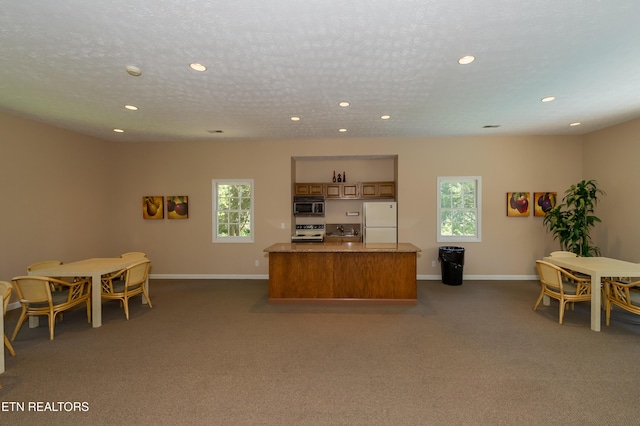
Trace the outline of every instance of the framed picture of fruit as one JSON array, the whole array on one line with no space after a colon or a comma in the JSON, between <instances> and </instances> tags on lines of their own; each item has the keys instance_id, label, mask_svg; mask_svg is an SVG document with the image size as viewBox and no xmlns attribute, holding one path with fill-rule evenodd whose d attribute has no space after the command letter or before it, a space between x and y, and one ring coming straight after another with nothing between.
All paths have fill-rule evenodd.
<instances>
[{"instance_id":1,"label":"framed picture of fruit","mask_svg":"<svg viewBox=\"0 0 640 426\"><path fill-rule=\"evenodd\" d=\"M557 194L556 192L534 192L534 216L545 216L547 212L548 212L556 206Z\"/></svg>"},{"instance_id":2,"label":"framed picture of fruit","mask_svg":"<svg viewBox=\"0 0 640 426\"><path fill-rule=\"evenodd\" d=\"M142 210L144 219L164 219L163 196L144 196L142 200Z\"/></svg>"},{"instance_id":3,"label":"framed picture of fruit","mask_svg":"<svg viewBox=\"0 0 640 426\"><path fill-rule=\"evenodd\" d=\"M530 215L530 192L507 192L507 216L512 217L522 217Z\"/></svg>"},{"instance_id":4,"label":"framed picture of fruit","mask_svg":"<svg viewBox=\"0 0 640 426\"><path fill-rule=\"evenodd\" d=\"M168 219L184 219L188 218L188 196L167 196L167 215Z\"/></svg>"}]
</instances>

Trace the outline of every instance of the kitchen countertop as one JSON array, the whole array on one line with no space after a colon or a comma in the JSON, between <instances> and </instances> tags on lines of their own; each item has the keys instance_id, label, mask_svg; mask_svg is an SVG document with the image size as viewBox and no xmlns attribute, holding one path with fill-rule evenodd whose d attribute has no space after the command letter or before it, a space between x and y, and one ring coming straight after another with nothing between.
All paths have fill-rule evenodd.
<instances>
[{"instance_id":1,"label":"kitchen countertop","mask_svg":"<svg viewBox=\"0 0 640 426\"><path fill-rule=\"evenodd\" d=\"M263 250L266 252L277 252L284 253L289 252L296 253L305 252L309 253L318 252L327 252L331 253L348 252L388 252L392 253L411 252L420 252L421 249L410 243L368 243L346 242L325 242L321 243L276 243Z\"/></svg>"}]
</instances>

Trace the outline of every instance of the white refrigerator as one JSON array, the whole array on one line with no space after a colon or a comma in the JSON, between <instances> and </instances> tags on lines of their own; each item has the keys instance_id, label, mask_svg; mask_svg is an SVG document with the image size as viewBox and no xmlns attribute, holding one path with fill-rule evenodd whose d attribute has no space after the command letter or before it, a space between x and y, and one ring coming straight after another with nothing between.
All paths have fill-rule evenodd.
<instances>
[{"instance_id":1,"label":"white refrigerator","mask_svg":"<svg viewBox=\"0 0 640 426\"><path fill-rule=\"evenodd\" d=\"M364 232L363 237L364 243L397 243L397 202L363 202Z\"/></svg>"}]
</instances>

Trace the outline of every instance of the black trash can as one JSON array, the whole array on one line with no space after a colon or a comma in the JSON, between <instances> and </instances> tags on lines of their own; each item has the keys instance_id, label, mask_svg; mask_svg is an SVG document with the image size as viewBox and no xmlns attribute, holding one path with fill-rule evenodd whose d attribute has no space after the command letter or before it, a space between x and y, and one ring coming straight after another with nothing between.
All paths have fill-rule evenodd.
<instances>
[{"instance_id":1,"label":"black trash can","mask_svg":"<svg viewBox=\"0 0 640 426\"><path fill-rule=\"evenodd\" d=\"M439 248L439 256L438 258L441 264L442 278L442 283L449 285L462 285L464 258L465 247L443 246Z\"/></svg>"}]
</instances>

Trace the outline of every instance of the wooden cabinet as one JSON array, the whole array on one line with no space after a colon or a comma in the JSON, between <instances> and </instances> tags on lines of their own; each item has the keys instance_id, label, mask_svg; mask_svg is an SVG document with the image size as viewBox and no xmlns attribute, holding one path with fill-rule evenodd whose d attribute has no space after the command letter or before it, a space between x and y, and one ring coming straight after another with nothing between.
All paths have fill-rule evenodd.
<instances>
[{"instance_id":1,"label":"wooden cabinet","mask_svg":"<svg viewBox=\"0 0 640 426\"><path fill-rule=\"evenodd\" d=\"M413 305L417 304L417 283L416 274L417 252L381 252L361 250L356 249L363 244L341 246L321 245L327 251L319 252L293 251L289 252L269 252L269 303L313 303L392 304Z\"/></svg>"},{"instance_id":2,"label":"wooden cabinet","mask_svg":"<svg viewBox=\"0 0 640 426\"><path fill-rule=\"evenodd\" d=\"M380 182L376 185L378 185L378 190L379 198L390 198L395 199L395 182Z\"/></svg>"},{"instance_id":3,"label":"wooden cabinet","mask_svg":"<svg viewBox=\"0 0 640 426\"><path fill-rule=\"evenodd\" d=\"M395 182L367 182L365 183L361 183L360 198L366 199L373 198L395 199Z\"/></svg>"},{"instance_id":4,"label":"wooden cabinet","mask_svg":"<svg viewBox=\"0 0 640 426\"><path fill-rule=\"evenodd\" d=\"M359 198L358 184L356 183L353 184L349 183L332 183L325 185L325 198L342 199L355 199Z\"/></svg>"},{"instance_id":5,"label":"wooden cabinet","mask_svg":"<svg viewBox=\"0 0 640 426\"><path fill-rule=\"evenodd\" d=\"M339 244L346 243L362 243L362 237L360 236L347 237L341 236L325 236L324 238L324 242L327 243Z\"/></svg>"},{"instance_id":6,"label":"wooden cabinet","mask_svg":"<svg viewBox=\"0 0 640 426\"><path fill-rule=\"evenodd\" d=\"M324 196L325 192L324 183L296 183L295 185L294 194L297 196L303 196L307 195L312 196Z\"/></svg>"},{"instance_id":7,"label":"wooden cabinet","mask_svg":"<svg viewBox=\"0 0 640 426\"><path fill-rule=\"evenodd\" d=\"M360 183L295 183L295 196L314 195L322 195L327 199L370 199L374 198L395 199L395 182L364 182Z\"/></svg>"}]
</instances>

